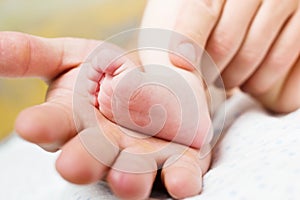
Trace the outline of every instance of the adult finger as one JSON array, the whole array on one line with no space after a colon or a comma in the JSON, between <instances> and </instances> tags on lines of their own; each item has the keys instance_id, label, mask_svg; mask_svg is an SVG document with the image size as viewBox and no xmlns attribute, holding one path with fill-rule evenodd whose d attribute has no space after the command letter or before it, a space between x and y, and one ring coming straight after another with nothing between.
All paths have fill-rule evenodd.
<instances>
[{"instance_id":1,"label":"adult finger","mask_svg":"<svg viewBox=\"0 0 300 200\"><path fill-rule=\"evenodd\" d=\"M91 154L87 150L83 145L83 144L79 137L75 137L62 147L62 152L56 162L56 166L57 170L61 175L65 179L73 183L81 184L85 184L95 182L99 180L104 177L109 169L109 166L106 165L106 163L102 163L98 160ZM109 152L109 149L105 150L102 146L98 146L100 152L106 156L106 158L109 153L112 160L116 157L115 152ZM93 130L89 129L84 131L86 135L90 135L94 134Z\"/></svg>"},{"instance_id":2,"label":"adult finger","mask_svg":"<svg viewBox=\"0 0 300 200\"><path fill-rule=\"evenodd\" d=\"M68 140L73 137L77 134L74 118L72 104L73 88L74 82L80 68L77 68L72 70L58 78L50 86L47 95L47 100L45 103L26 109L20 113L15 123L15 128L17 132L25 139L31 142L38 144L46 150L50 151L54 151L58 149Z\"/></svg>"},{"instance_id":3,"label":"adult finger","mask_svg":"<svg viewBox=\"0 0 300 200\"><path fill-rule=\"evenodd\" d=\"M144 148L129 147L123 150L119 155L107 176L107 180L111 188L117 196L123 199L147 199L150 195L153 183L155 179L157 171L157 165L155 160L152 156L147 156L146 152Z\"/></svg>"},{"instance_id":4,"label":"adult finger","mask_svg":"<svg viewBox=\"0 0 300 200\"><path fill-rule=\"evenodd\" d=\"M250 27L244 42L238 52L226 67L226 68L222 73L223 80L226 88L233 88L242 84L252 75L263 60L266 55L274 42L280 33L284 25L290 16L294 13L298 6L298 1L294 0L283 1L279 7L278 2L273 0L265 0L262 4L255 17Z\"/></svg>"},{"instance_id":5,"label":"adult finger","mask_svg":"<svg viewBox=\"0 0 300 200\"><path fill-rule=\"evenodd\" d=\"M63 38L49 39L16 32L0 32L0 76L9 77L15 77L38 76L47 79L52 79L62 72L79 65L85 58L99 43L99 42L91 40L68 38Z\"/></svg>"},{"instance_id":6,"label":"adult finger","mask_svg":"<svg viewBox=\"0 0 300 200\"><path fill-rule=\"evenodd\" d=\"M200 62L201 56L210 34L218 20L221 14L224 0L192 0L188 1L180 0L181 6L180 11L177 17L174 29L175 32L172 38L170 43L171 47L170 48L175 54L170 54L170 58L173 64L179 67L187 69L193 69L189 62L193 65L198 65ZM183 57L182 59L175 55L179 55Z\"/></svg>"},{"instance_id":7,"label":"adult finger","mask_svg":"<svg viewBox=\"0 0 300 200\"><path fill-rule=\"evenodd\" d=\"M169 64L171 60L175 66L193 70L193 65L200 63L201 54L209 35L217 20L220 14L224 0L192 0L188 1L182 0L166 0L162 1L158 0L149 0L145 10L141 28L151 28L152 32L148 30L142 32L140 36L140 41L143 43L153 43L153 39L149 41L149 34L153 37L159 42L159 49L167 49L172 53L161 56L161 51L149 52L141 53L141 60L143 64L152 63L159 58L160 62L157 64ZM169 30L171 31L161 31L158 29ZM153 13L157 13L154 16Z\"/></svg>"},{"instance_id":8,"label":"adult finger","mask_svg":"<svg viewBox=\"0 0 300 200\"><path fill-rule=\"evenodd\" d=\"M300 106L300 95L299 91L300 85L300 58L298 55L298 59L288 73L274 84L268 91L263 94L255 96L265 107L275 112L284 113L294 111L294 110L299 108Z\"/></svg>"},{"instance_id":9,"label":"adult finger","mask_svg":"<svg viewBox=\"0 0 300 200\"><path fill-rule=\"evenodd\" d=\"M202 177L206 172L210 164L210 154L204 158L200 160L199 156L189 149L185 154L178 158L176 155L168 158L168 159L164 165L162 172L162 178L167 189L171 196L177 199L181 199L186 197L193 196L199 194L202 190ZM183 190L183 185L185 186Z\"/></svg>"},{"instance_id":10,"label":"adult finger","mask_svg":"<svg viewBox=\"0 0 300 200\"><path fill-rule=\"evenodd\" d=\"M48 151L55 151L59 149L66 141L75 136L77 132L76 129L73 118L73 114L71 108L72 102L68 102L64 101L59 101L49 102L29 108L21 112L18 117L16 121L15 126L16 131L20 136L29 141L35 143L39 145L43 148Z\"/></svg>"},{"instance_id":11,"label":"adult finger","mask_svg":"<svg viewBox=\"0 0 300 200\"><path fill-rule=\"evenodd\" d=\"M277 82L281 82L279 80L285 77L289 72L295 63L299 55L300 51L300 14L300 6L298 12L294 14L284 28L282 32L264 60L257 70L245 83L242 88L246 92L255 96L264 94L266 92Z\"/></svg>"},{"instance_id":12,"label":"adult finger","mask_svg":"<svg viewBox=\"0 0 300 200\"><path fill-rule=\"evenodd\" d=\"M212 58L220 71L222 71L238 50L244 39L246 35L249 26L260 5L263 0L248 0L244 1L236 0L227 0L225 4L223 9L222 14L217 24L209 38L206 47L207 52ZM209 71L210 69L204 68L204 71Z\"/></svg>"}]
</instances>

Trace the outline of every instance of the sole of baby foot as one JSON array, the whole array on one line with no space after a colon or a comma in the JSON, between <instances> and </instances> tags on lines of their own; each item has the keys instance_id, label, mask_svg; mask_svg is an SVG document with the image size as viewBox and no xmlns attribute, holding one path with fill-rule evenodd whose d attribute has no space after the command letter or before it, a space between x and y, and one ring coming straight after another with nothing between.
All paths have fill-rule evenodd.
<instances>
[{"instance_id":1,"label":"sole of baby foot","mask_svg":"<svg viewBox=\"0 0 300 200\"><path fill-rule=\"evenodd\" d=\"M166 69L166 67L157 66L153 66L153 69L157 68L158 72L162 68L164 72L153 74L147 72L141 72L140 69L128 69L115 76L107 75L101 80L99 93L97 97L100 111L110 120L127 128L133 130L152 136L190 146L200 148L210 137L211 119L210 119L206 97L201 81L196 75L191 72L180 69ZM181 78L181 81L172 80L172 86L164 85L164 82L159 82L163 79L166 80L171 78L166 75L166 70L169 74L175 73L177 78Z\"/></svg>"}]
</instances>

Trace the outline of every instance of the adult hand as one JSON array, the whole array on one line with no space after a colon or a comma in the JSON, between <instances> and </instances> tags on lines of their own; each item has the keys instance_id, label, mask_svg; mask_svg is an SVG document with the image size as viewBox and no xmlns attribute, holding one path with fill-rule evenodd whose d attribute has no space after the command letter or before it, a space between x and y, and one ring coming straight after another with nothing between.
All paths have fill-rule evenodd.
<instances>
[{"instance_id":1,"label":"adult hand","mask_svg":"<svg viewBox=\"0 0 300 200\"><path fill-rule=\"evenodd\" d=\"M299 0L275 1L277 0L248 0L244 1L234 0L192 0L188 1L180 0L176 0L169 10L164 5L165 13L157 11L159 16L153 17L161 20L155 23L154 20L145 20L144 27L150 26L160 28L165 27L180 33L188 37L192 41L183 41L177 38L171 40L171 50L175 51L183 56L192 63L198 65L201 60L201 53L190 44L194 42L205 49L215 62L220 71L226 89L230 89L239 87L259 100L268 108L274 111L281 112L286 112L294 110L300 106L300 96L297 91L300 89L300 73L299 66L300 60L299 56L300 50L300 7ZM169 56L174 65L185 68L187 63L173 56ZM152 13L151 9L157 8L159 11L158 1L154 0L149 0L148 13ZM203 74L211 76L210 69L203 66ZM171 4L170 0L165 2L165 4ZM168 15L168 13L172 13L167 17L162 15Z\"/></svg>"},{"instance_id":2,"label":"adult hand","mask_svg":"<svg viewBox=\"0 0 300 200\"><path fill-rule=\"evenodd\" d=\"M26 109L21 113L16 121L16 130L24 139L37 144L49 151L63 150L56 162L56 167L59 173L67 180L74 183L83 184L94 182L103 179L107 180L114 193L122 199L148 199L157 171L157 166L162 166L162 179L169 193L177 199L199 194L202 188L202 175L207 171L210 161L210 154L200 159L198 150L152 137L142 140L125 135L118 126L104 117L100 112L96 112L98 123L103 127L104 133L117 148L118 152L103 149L104 141L97 141L101 150L100 154L111 160L111 166L101 162L92 155L85 147L80 139L80 134L92 135L97 133L98 129L94 127L83 126L79 131L75 123L73 106L74 88L80 69L80 65L95 47L99 45L99 41L69 38L48 39L14 32L0 32L0 77L18 77L37 76L43 78L49 85L46 102L42 104ZM137 167L138 172L148 171L143 173L131 173L120 170L128 165L128 159L131 167ZM166 146L171 146L162 154L156 154L152 157L136 156L159 151ZM80 121L88 125L85 118L78 116ZM177 190L183 185L187 186L186 190ZM182 155L177 154L182 151Z\"/></svg>"}]
</instances>

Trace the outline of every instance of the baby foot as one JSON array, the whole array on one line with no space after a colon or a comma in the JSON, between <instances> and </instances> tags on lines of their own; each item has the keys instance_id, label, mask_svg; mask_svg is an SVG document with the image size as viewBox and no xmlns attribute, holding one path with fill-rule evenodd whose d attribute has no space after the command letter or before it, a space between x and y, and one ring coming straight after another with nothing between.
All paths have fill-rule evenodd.
<instances>
[{"instance_id":1,"label":"baby foot","mask_svg":"<svg viewBox=\"0 0 300 200\"><path fill-rule=\"evenodd\" d=\"M123 56L111 62L106 68L106 72L98 66L94 66L94 82L97 86L95 104L104 116L110 120L128 129L159 138L200 149L199 148L211 138L209 134L211 123L203 85L200 77L198 77L196 72L188 71L170 66L163 66L155 64L147 65L139 67L130 60ZM130 131L124 129L124 133L130 134Z\"/></svg>"},{"instance_id":2,"label":"baby foot","mask_svg":"<svg viewBox=\"0 0 300 200\"><path fill-rule=\"evenodd\" d=\"M131 137L123 133L118 125L106 119L99 111L89 97L95 97L94 82L90 81L92 90L88 90L87 85L92 76L85 73L84 64L78 67L89 52L94 49L98 42L81 39L48 39L33 37L28 35L7 33L7 38L13 38L14 45L5 45L7 52L12 52L11 47L17 47L21 53L13 54L3 63L9 63L9 66L21 66L8 68L15 73L17 69L22 73L23 60L18 58L22 55L28 55L28 45L21 45L30 42L34 47L31 52L33 60L26 65L27 75L38 74L48 80L50 84L47 96L47 101L41 105L26 109L21 113L16 121L16 130L22 137L51 151L61 149L61 153L56 163L56 167L59 173L67 180L74 183L85 184L103 179L107 180L114 193L122 199L145 199L149 196L157 169L162 167L162 179L169 193L175 198L182 198L195 195L201 192L202 176L207 171L210 161L210 154L199 158L199 151L185 146L152 137L141 139ZM102 55L97 64L105 63L107 57ZM111 45L103 49L115 49ZM105 136L104 140L97 140L100 136ZM90 151L92 147L99 151ZM113 145L107 145L107 140ZM110 163L101 162L103 159ZM137 173L130 173L135 169ZM39 67L50 65L46 68ZM5 34L0 36L6 38Z\"/></svg>"},{"instance_id":3,"label":"baby foot","mask_svg":"<svg viewBox=\"0 0 300 200\"><path fill-rule=\"evenodd\" d=\"M78 140L66 145L59 162L59 168L62 174L68 174L67 166L80 166L81 170L70 173L66 178L81 177L82 171L93 172L91 177L106 178L115 194L122 198L139 199L147 198L151 190L154 179L157 174L157 170L162 167L162 178L169 193L176 198L181 198L198 194L201 190L202 175L207 171L210 161L210 152L201 158L199 150L206 140L210 126L210 122L206 102L203 93L201 81L195 74L181 70L175 71L176 76L185 81L171 79L171 84L162 86L161 79L174 78L169 76L173 69L160 66L144 66L142 70L126 56L122 56L124 52L120 49L104 48L95 54L93 59L84 67L77 80L78 96L74 98L75 114L79 120L77 125L81 132ZM192 102L183 92L176 96L181 87L173 88L172 83L185 83L190 91ZM184 103L191 102L193 107L189 107L192 115L182 116L186 108ZM80 158L70 149L77 145ZM87 149L88 159L79 165ZM189 185L188 189L182 190L182 185ZM70 158L75 159L70 163L64 163ZM88 86L84 87L86 82L90 82ZM198 147L193 149L186 146ZM196 115L202 111L203 115ZM79 141L83 145L78 145Z\"/></svg>"}]
</instances>

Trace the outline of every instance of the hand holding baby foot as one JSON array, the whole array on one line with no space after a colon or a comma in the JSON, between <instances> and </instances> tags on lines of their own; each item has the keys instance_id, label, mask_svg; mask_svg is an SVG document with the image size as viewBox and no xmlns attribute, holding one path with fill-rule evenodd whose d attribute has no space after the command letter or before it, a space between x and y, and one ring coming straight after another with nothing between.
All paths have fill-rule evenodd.
<instances>
[{"instance_id":1,"label":"hand holding baby foot","mask_svg":"<svg viewBox=\"0 0 300 200\"><path fill-rule=\"evenodd\" d=\"M156 0L149 0L144 17L143 23L143 27L162 28L166 28L187 36L190 40L176 38L170 42L170 49L182 55L198 66L201 59L201 53L197 52L193 47L194 42L205 49L214 61L219 70L217 74L210 71L210 67L203 67L203 74L210 80L215 81L217 76L221 75L223 81L217 81L215 85L224 86L228 90L235 88L239 88L251 95L262 103L266 108L276 112L290 112L300 107L300 97L299 93L300 83L299 79L300 47L300 5L299 0L292 0L282 1L279 7L277 0L251 0L247 1L231 0L192 0L188 1L182 0L175 1L169 0L162 1ZM174 65L183 68L187 66L172 56L170 58ZM164 9L167 7L171 9Z\"/></svg>"},{"instance_id":2,"label":"hand holding baby foot","mask_svg":"<svg viewBox=\"0 0 300 200\"><path fill-rule=\"evenodd\" d=\"M47 39L16 33L0 33L1 43L0 72L1 76L17 77L40 76L50 84L46 103L28 109L22 112L16 122L16 130L24 138L41 146L52 152L61 148L62 152L56 163L58 172L66 179L75 183L89 183L105 178L109 183L112 189L119 197L129 199L143 199L148 198L156 172L159 167L163 165L162 176L167 189L175 198L181 198L197 194L201 191L201 185L202 175L208 170L210 154L199 160L199 150L188 148L178 144L168 142L155 138L147 138L142 140L138 138L133 138L123 133L118 126L105 118L95 108L92 101L83 102L95 110L97 126L93 122L87 122L85 116L73 119L72 99L75 94L73 88L80 69L78 66L83 62L85 58L100 42L95 41L76 39ZM99 154L107 161L112 161L108 166L99 161L95 155L91 155L82 142L81 135L101 137L101 133L108 141L110 145ZM104 146L108 144L99 140L97 144ZM127 173L136 170L140 173ZM129 162L136 165L124 165ZM99 123L102 128L99 133ZM145 152L150 156L145 157ZM186 189L180 186L186 185Z\"/></svg>"},{"instance_id":3,"label":"hand holding baby foot","mask_svg":"<svg viewBox=\"0 0 300 200\"><path fill-rule=\"evenodd\" d=\"M85 58L99 43L99 41L85 40L70 38L64 38L48 39L15 32L0 32L0 77L19 77L23 78L28 77L39 77L46 81L49 85L48 93L46 102L40 105L29 108L22 112L16 121L16 130L22 137L29 141L40 145L48 150L56 150L67 141L71 138L76 135L76 129L72 115L72 101L73 85L77 75L78 67Z\"/></svg>"},{"instance_id":4,"label":"hand holding baby foot","mask_svg":"<svg viewBox=\"0 0 300 200\"><path fill-rule=\"evenodd\" d=\"M85 147L99 162L111 167L112 169L108 174L108 181L116 194L123 198L137 190L130 187L122 190L119 181L120 177L127 180L127 184L137 184L138 177L140 177L139 186L143 186L144 190L143 194L149 194L157 169L163 165L163 174L170 174L164 180L168 191L175 197L180 198L197 194L201 191L201 174L206 172L210 158L209 152L201 159L199 151L204 142L208 143L208 131L210 127L210 121L204 93L201 81L194 73L177 70L163 66L154 65L138 67L125 52L108 44L101 44L90 56L82 67L78 77L75 89L74 108L80 130L83 130L79 136ZM178 190L179 185L191 185L190 178L194 184L188 190ZM97 110L97 107L112 122L107 122ZM110 177L110 173L117 174L118 182ZM198 149L193 149L171 142L176 142L189 146L193 146ZM193 179L189 169L197 173L197 178ZM184 115L179 112L185 112L187 107L191 112ZM183 163L186 158L186 153L192 156ZM176 169L178 164L186 167ZM194 168L190 164L194 163ZM170 80L171 84L166 80Z\"/></svg>"}]
</instances>

